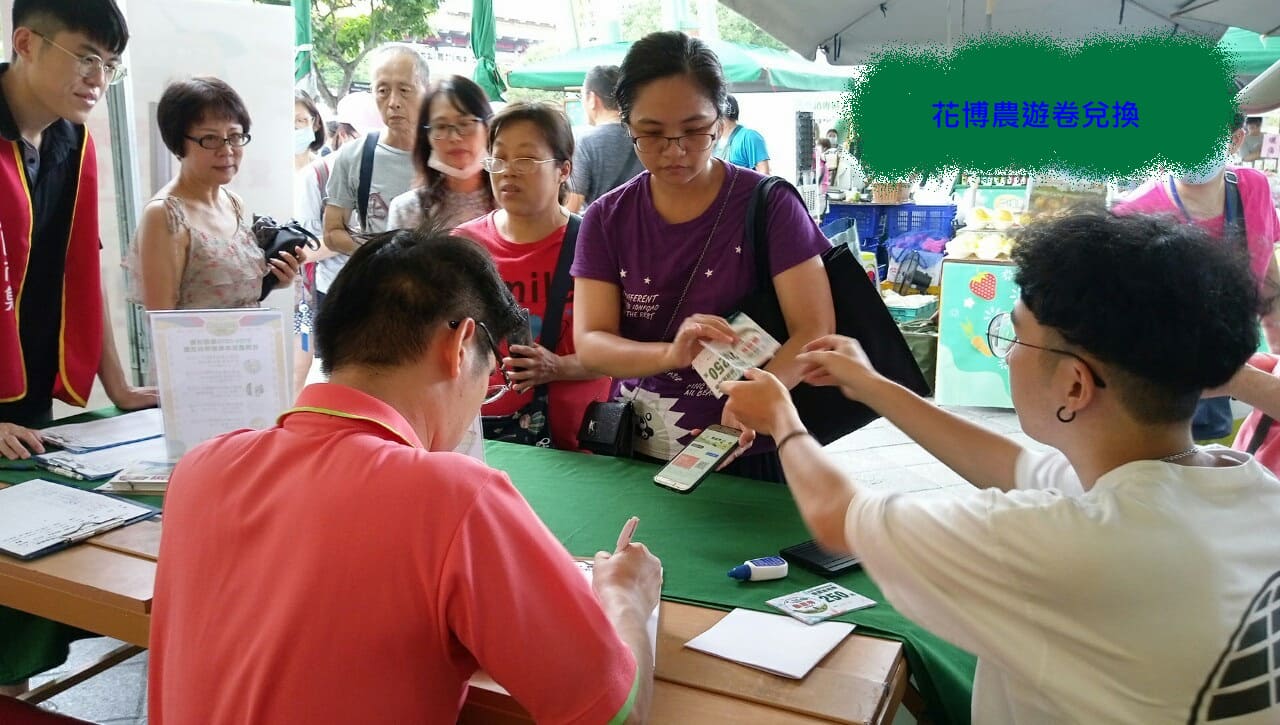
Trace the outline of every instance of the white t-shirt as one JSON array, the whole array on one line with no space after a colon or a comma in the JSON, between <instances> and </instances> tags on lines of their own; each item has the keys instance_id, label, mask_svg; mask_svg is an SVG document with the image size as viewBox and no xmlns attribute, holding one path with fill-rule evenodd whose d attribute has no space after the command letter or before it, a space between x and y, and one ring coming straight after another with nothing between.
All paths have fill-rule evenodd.
<instances>
[{"instance_id":1,"label":"white t-shirt","mask_svg":"<svg viewBox=\"0 0 1280 725\"><path fill-rule=\"evenodd\" d=\"M1188 467L1156 461L1132 462L1103 475L1087 493L1063 455L1023 453L1017 464L1017 490L1006 493L991 488L944 499L860 493L848 510L845 536L889 601L905 615L978 657L972 704L973 722L982 724L1131 723L1206 723L1209 710L1236 713L1213 724L1280 723L1280 703L1271 688L1280 676L1280 481L1245 454L1214 446L1207 452L1232 464L1216 468Z\"/></svg>"},{"instance_id":2,"label":"white t-shirt","mask_svg":"<svg viewBox=\"0 0 1280 725\"><path fill-rule=\"evenodd\" d=\"M345 143L336 153L327 186L327 204L350 211L349 226L358 231L363 230L371 234L387 230L388 209L391 200L409 189L415 173L411 152L392 147L380 141L375 148L368 203L368 220L360 220L357 199L359 188L360 168L365 140ZM318 262L316 284L318 291L327 292L331 283L348 259L347 255L337 255Z\"/></svg>"}]
</instances>

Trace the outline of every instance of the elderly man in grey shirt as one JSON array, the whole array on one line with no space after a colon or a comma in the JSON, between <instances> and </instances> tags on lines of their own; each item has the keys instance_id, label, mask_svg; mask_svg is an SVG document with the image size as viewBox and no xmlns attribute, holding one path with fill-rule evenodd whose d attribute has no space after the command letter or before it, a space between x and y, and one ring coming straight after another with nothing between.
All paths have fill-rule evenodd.
<instances>
[{"instance_id":1,"label":"elderly man in grey shirt","mask_svg":"<svg viewBox=\"0 0 1280 725\"><path fill-rule=\"evenodd\" d=\"M597 128L578 142L574 153L569 194L566 205L572 212L580 212L589 204L612 189L625 183L644 169L636 154L630 135L622 123L614 91L620 72L618 66L601 66L593 67L585 78L583 101L589 123Z\"/></svg>"},{"instance_id":2,"label":"elderly man in grey shirt","mask_svg":"<svg viewBox=\"0 0 1280 725\"><path fill-rule=\"evenodd\" d=\"M323 240L326 247L339 255L319 262L317 269L318 303L357 245L351 234L351 229L366 233L385 231L390 200L409 189L415 174L412 153L417 130L419 109L429 81L429 70L426 62L410 45L390 44L375 51L372 75L374 97L386 128L376 139L367 203L367 218L360 219L359 181L364 147L369 141L347 143L338 152L328 181Z\"/></svg>"}]
</instances>

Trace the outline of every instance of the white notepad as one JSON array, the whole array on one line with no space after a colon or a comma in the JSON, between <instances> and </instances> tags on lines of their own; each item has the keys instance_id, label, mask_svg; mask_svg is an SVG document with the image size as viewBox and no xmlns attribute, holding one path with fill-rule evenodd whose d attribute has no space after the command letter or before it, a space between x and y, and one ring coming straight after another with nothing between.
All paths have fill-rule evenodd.
<instances>
[{"instance_id":1,"label":"white notepad","mask_svg":"<svg viewBox=\"0 0 1280 725\"><path fill-rule=\"evenodd\" d=\"M40 431L41 439L70 451L81 452L111 447L161 436L163 432L162 416L159 409L149 409L88 422L53 426Z\"/></svg>"},{"instance_id":2,"label":"white notepad","mask_svg":"<svg viewBox=\"0 0 1280 725\"><path fill-rule=\"evenodd\" d=\"M687 647L775 674L795 679L801 679L854 629L854 625L842 622L825 622L813 625L807 625L785 615L777 615L742 609L734 609L713 627L686 643Z\"/></svg>"},{"instance_id":3,"label":"white notepad","mask_svg":"<svg viewBox=\"0 0 1280 725\"><path fill-rule=\"evenodd\" d=\"M0 490L0 551L24 559L51 552L109 530L154 515L158 509L40 479L35 479Z\"/></svg>"}]
</instances>

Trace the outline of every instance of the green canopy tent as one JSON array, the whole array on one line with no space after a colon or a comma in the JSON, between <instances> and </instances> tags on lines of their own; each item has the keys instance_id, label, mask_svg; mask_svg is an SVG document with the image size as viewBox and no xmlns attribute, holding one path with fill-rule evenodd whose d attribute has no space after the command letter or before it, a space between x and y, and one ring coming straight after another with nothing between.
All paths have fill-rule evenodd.
<instances>
[{"instance_id":1,"label":"green canopy tent","mask_svg":"<svg viewBox=\"0 0 1280 725\"><path fill-rule=\"evenodd\" d=\"M1236 75L1248 79L1260 74L1280 59L1280 36L1263 36L1248 30L1232 27L1225 32L1217 45L1234 56L1234 64Z\"/></svg>"},{"instance_id":2,"label":"green canopy tent","mask_svg":"<svg viewBox=\"0 0 1280 725\"><path fill-rule=\"evenodd\" d=\"M842 91L847 89L852 70L848 67L840 68L809 62L789 52L722 41L709 41L709 45L719 58L731 91L737 93L803 91ZM509 73L507 83L512 87L552 90L580 87L587 72L596 65L620 65L631 45L630 41L582 48L522 67Z\"/></svg>"},{"instance_id":3,"label":"green canopy tent","mask_svg":"<svg viewBox=\"0 0 1280 725\"><path fill-rule=\"evenodd\" d=\"M311 5L310 0L291 0L295 16L295 82L301 81L311 73L312 67L312 33L310 13Z\"/></svg>"},{"instance_id":4,"label":"green canopy tent","mask_svg":"<svg viewBox=\"0 0 1280 725\"><path fill-rule=\"evenodd\" d=\"M473 79L485 92L490 100L499 101L503 100L502 92L506 89L496 65L496 22L492 0L473 0L471 31L471 48L476 60L476 67L473 74Z\"/></svg>"}]
</instances>

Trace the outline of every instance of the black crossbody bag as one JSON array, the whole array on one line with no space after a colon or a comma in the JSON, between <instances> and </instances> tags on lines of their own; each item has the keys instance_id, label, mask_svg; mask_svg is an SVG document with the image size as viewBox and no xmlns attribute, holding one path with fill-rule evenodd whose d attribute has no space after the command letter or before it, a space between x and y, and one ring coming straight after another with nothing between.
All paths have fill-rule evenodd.
<instances>
[{"instance_id":1,"label":"black crossbody bag","mask_svg":"<svg viewBox=\"0 0 1280 725\"><path fill-rule=\"evenodd\" d=\"M532 400L511 414L499 416L482 416L483 433L486 439L547 448L552 447L549 407L549 388L546 383L534 387ZM569 273L574 254L581 217L571 213L548 295L539 344L554 353L560 341L564 310L572 280Z\"/></svg>"}]
</instances>

